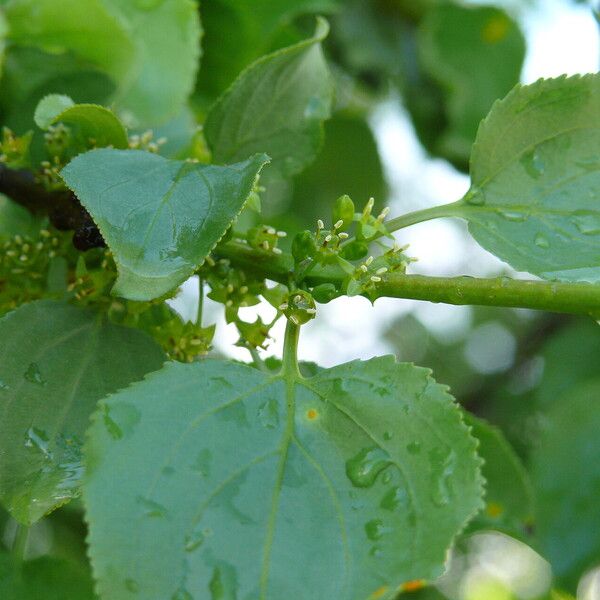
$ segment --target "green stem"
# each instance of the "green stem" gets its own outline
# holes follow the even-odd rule
[[[483,279],[464,276],[460,277],[431,277],[419,275],[388,274],[377,287],[378,296],[423,300],[438,303],[444,303],[456,305],[476,305],[524,308],[557,312],[600,316],[600,285],[585,283],[574,283],[519,280],[503,277],[488,279]]]
[[[286,325],[283,354],[282,367],[281,373],[289,377],[297,379],[301,377],[299,370],[297,356],[297,350],[300,330],[300,326],[295,324],[290,320],[288,320]]]
[[[200,327],[202,326],[203,307],[204,301],[204,282],[202,277],[199,277],[198,282],[198,291],[199,289],[198,304],[196,324]]]
[[[29,527],[18,523],[13,542],[12,549],[12,554],[15,559],[20,562],[24,560],[27,547],[28,538],[29,534]]]
[[[458,202],[448,204],[440,205],[405,214],[395,218],[386,221],[385,226],[390,233],[416,224],[437,218],[445,217],[456,216],[456,207]]]

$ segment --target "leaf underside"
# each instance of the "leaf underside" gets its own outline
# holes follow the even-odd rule
[[[211,359],[191,365],[170,363],[161,371],[104,401],[93,420],[85,450],[88,471],[84,495],[90,529],[90,553],[101,597],[117,600],[142,597],[146,600],[170,598],[329,599],[391,598],[402,581],[439,576],[451,540],[481,505],[482,485],[474,441],[450,395],[429,377],[429,371],[387,357],[338,366],[305,380],[270,377],[247,366]]]

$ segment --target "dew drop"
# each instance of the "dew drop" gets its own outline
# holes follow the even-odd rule
[[[205,540],[205,534],[203,531],[195,530],[186,536],[185,541],[185,550],[188,552],[193,552],[202,545]]]
[[[382,538],[385,533],[389,532],[389,528],[386,527],[381,519],[373,519],[365,524],[365,531],[368,538],[373,541],[376,541]]]
[[[505,219],[512,222],[522,222],[526,220],[527,216],[524,212],[517,211],[511,210],[498,209],[498,213]]]
[[[387,441],[391,440],[392,438],[393,437],[391,432],[386,431],[386,432],[383,433],[383,439]]]
[[[212,455],[209,449],[205,448],[198,453],[194,462],[191,466],[191,469],[200,474],[201,476],[206,477],[210,476],[211,469]]]
[[[144,515],[148,517],[155,518],[163,518],[167,516],[168,512],[166,508],[162,505],[152,500],[145,498],[139,495],[136,500],[138,504],[142,506],[144,511]]]
[[[258,419],[263,426],[268,429],[275,429],[279,424],[279,403],[274,399],[269,399],[260,406],[258,412]]]
[[[414,441],[407,444],[406,448],[409,453],[413,455],[419,454],[421,449],[421,445],[418,441]]]
[[[402,508],[406,508],[408,505],[408,497],[405,489],[400,487],[394,487],[389,490],[386,493],[382,498],[380,502],[380,507],[386,510],[395,511]]]
[[[390,459],[388,454],[378,447],[364,448],[355,456],[346,462],[346,474],[354,486],[363,488],[370,487],[374,484],[378,474],[391,464]]]
[[[0,380],[0,392],[8,391],[10,388],[10,386],[4,382],[5,381]]]
[[[382,482],[385,484],[389,483],[391,481],[392,475],[390,472],[384,472],[384,474],[382,476]]]
[[[450,501],[452,493],[451,478],[454,473],[456,459],[456,455],[453,450],[443,457],[440,449],[433,449],[430,453],[430,459],[433,490],[431,499],[436,506],[446,506]]]
[[[585,235],[596,235],[600,234],[600,213],[596,214],[575,214],[573,217],[573,221],[579,232]]]
[[[110,415],[110,410],[109,406],[105,403],[103,413],[103,421],[106,429],[109,434],[114,440],[120,440],[123,436],[123,432],[119,426]]]
[[[43,454],[47,458],[51,458],[51,454],[49,448],[49,439],[45,431],[44,431],[32,426],[27,431],[25,437],[25,446],[28,448],[34,448]]]
[[[545,166],[537,148],[523,155],[521,162],[525,170],[530,177],[538,180],[544,173]]]
[[[545,235],[541,233],[537,233],[534,239],[534,242],[536,246],[540,248],[545,249],[549,248],[550,244],[548,240]]]
[[[483,193],[480,189],[476,187],[472,187],[468,192],[464,198],[464,201],[468,204],[474,206],[481,206],[485,204],[485,197]]]
[[[24,378],[28,381],[35,384],[40,385],[45,385],[46,383],[42,376],[38,364],[31,362],[24,374]]]
[[[379,546],[373,546],[370,550],[369,552],[370,556],[376,557],[380,557],[384,554]]]

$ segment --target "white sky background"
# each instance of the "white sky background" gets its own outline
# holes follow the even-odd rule
[[[470,324],[470,308],[394,299],[379,299],[374,307],[364,298],[341,298],[326,305],[318,305],[318,318],[303,328],[299,349],[300,359],[314,361],[325,367],[358,358],[364,359],[393,351],[381,335],[399,315],[412,311],[433,332],[446,338],[457,334]],[[600,53],[599,30],[589,7],[574,4],[569,0],[506,0],[490,4],[504,4],[520,21],[527,39],[528,49],[522,76],[523,83],[530,83],[542,77],[598,71]],[[376,110],[371,120],[391,189],[390,200],[391,216],[459,199],[468,189],[469,179],[443,160],[428,157],[416,137],[409,119],[396,102],[389,102]],[[508,267],[479,247],[466,233],[466,228],[461,221],[444,219],[422,223],[397,233],[401,244],[411,243],[408,254],[420,258],[410,271],[432,275],[492,275]],[[205,304],[205,322],[218,321],[215,348],[225,354],[244,360],[249,360],[247,351],[233,346],[238,337],[234,326],[225,325],[221,307],[208,300]],[[184,286],[181,296],[175,301],[176,308],[187,318],[194,319],[197,303],[197,282],[191,281]],[[283,318],[272,331],[275,341],[264,355],[281,355],[284,325]],[[267,306],[241,310],[241,317],[252,321],[258,313],[266,320],[273,318],[273,310]]]

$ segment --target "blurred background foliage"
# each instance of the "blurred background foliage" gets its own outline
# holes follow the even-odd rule
[[[544,19],[552,4],[592,21],[593,2],[530,0],[469,3],[433,0],[205,0],[198,11],[203,30],[201,63],[195,81],[174,77],[180,83],[172,88],[167,71],[188,59],[185,39],[173,41],[151,9],[163,3],[146,0],[150,15],[140,24],[127,19],[104,21],[101,11],[83,15],[88,28],[81,36],[78,0],[55,3],[40,2],[38,8],[52,26],[43,30],[27,17],[31,2],[1,1],[7,16],[0,15],[0,30],[7,31],[0,87],[0,120],[20,136],[33,128],[32,116],[38,101],[48,93],[68,94],[76,101],[115,105],[134,133],[152,129],[155,137],[167,137],[162,154],[175,157],[206,152],[201,127],[208,107],[252,60],[312,34],[315,14],[327,15],[332,30],[324,45],[336,85],[335,112],[324,128],[324,142],[318,160],[290,181],[267,171],[262,182],[264,219],[292,233],[329,214],[335,198],[345,192],[361,204],[373,195],[379,207],[390,205],[395,214],[427,204],[422,182],[411,181],[406,166],[427,162],[444,175],[425,182],[441,202],[463,185],[472,143],[479,124],[494,103],[519,82],[531,42],[524,26]],[[584,600],[598,600],[600,590],[600,328],[592,320],[514,310],[479,308],[441,312],[406,302],[399,310],[379,302],[367,321],[357,315],[369,309],[335,301],[307,336],[311,344],[325,346],[331,362],[339,362],[345,342],[362,357],[374,354],[366,341],[368,327],[377,347],[432,369],[437,380],[449,385],[458,401],[495,428],[474,421],[482,429],[482,453],[502,457],[488,462],[490,485],[487,511],[461,538],[449,562],[449,571],[435,586],[404,593],[415,599],[488,600],[565,599],[577,596]],[[33,527],[28,553],[50,571],[56,561],[68,562],[73,592],[60,598],[90,597],[81,507],[74,501]],[[507,272],[505,266],[468,243],[463,226],[448,223],[446,230],[419,227],[415,247],[430,246],[439,264],[451,240],[465,256],[453,261],[457,271],[470,267],[487,275]],[[399,123],[420,145],[412,158],[386,140]],[[0,513],[0,543],[9,548],[16,529],[5,513]],[[19,223],[3,222],[4,234],[27,223],[29,214],[11,210],[9,217]],[[138,85],[129,78],[131,62],[147,60]],[[327,328],[335,321],[356,330],[336,339]],[[193,303],[186,288],[175,306],[185,315]],[[217,351],[225,347],[229,334],[222,323],[216,338]],[[194,20],[196,7],[191,2],[178,18]],[[248,226],[259,221],[258,215],[247,210],[242,217]],[[46,599],[43,583],[32,582],[40,596]],[[106,46],[86,43],[99,34]],[[429,172],[415,169],[415,181]],[[0,217],[7,201],[0,197]]]

